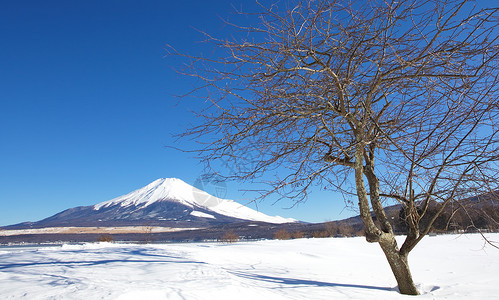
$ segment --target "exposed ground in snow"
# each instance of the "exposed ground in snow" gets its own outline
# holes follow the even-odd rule
[[[284,241],[265,241],[224,244],[211,243],[144,245],[102,244],[66,245],[59,247],[35,248],[0,248],[0,294],[3,299],[342,299],[417,299],[412,297],[399,295],[395,289],[396,284],[380,249],[376,244],[369,244],[360,238],[303,239]],[[499,296],[499,250],[485,244],[478,234],[426,237],[410,256],[413,275],[423,294],[418,299],[489,299]],[[487,234],[491,240],[499,241],[499,234]]]
[[[121,227],[52,227],[29,229],[0,230],[0,236],[24,235],[25,234],[69,234],[100,233],[113,234],[132,233],[144,233],[171,232],[181,231],[186,230],[194,230],[200,228],[177,228],[154,226],[123,226]]]

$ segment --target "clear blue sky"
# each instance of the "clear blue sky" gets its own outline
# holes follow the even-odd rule
[[[209,1],[140,1],[136,0],[36,1],[0,1],[0,226],[26,221],[36,221],[71,207],[95,204],[122,195],[162,177],[178,177],[192,185],[202,173],[202,165],[189,155],[164,147],[175,143],[172,134],[182,132],[193,117],[184,105],[175,106],[177,100],[174,96],[189,91],[190,83],[170,69],[171,59],[165,59],[165,45],[170,44],[180,49],[194,53],[200,50],[202,37],[194,28],[224,35],[226,28],[219,19],[233,13],[232,4],[244,8],[254,2],[225,0]],[[352,216],[353,212],[344,209],[343,199],[334,193],[314,193],[307,203],[288,209],[290,202],[274,203],[275,197],[258,204],[259,210],[270,215],[279,215],[311,222],[319,222]],[[228,182],[226,196],[244,204],[249,197],[238,190],[251,187]]]

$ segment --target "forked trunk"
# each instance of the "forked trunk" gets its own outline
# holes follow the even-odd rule
[[[379,198],[379,183],[373,171],[372,165],[368,165],[364,166],[364,148],[365,144],[359,142],[359,147],[356,148],[355,157],[355,178],[361,219],[365,227],[366,238],[368,242],[378,242],[380,245],[385,255],[398,284],[399,290],[401,294],[412,295],[420,295],[413,281],[410,271],[407,258],[408,252],[400,252],[391,226],[387,219]],[[371,204],[374,212],[381,224],[381,229],[375,224],[370,211],[369,203],[364,183],[364,176],[366,176],[369,183]]]
[[[394,236],[390,234],[385,234],[380,238],[379,243],[385,255],[397,282],[399,290],[401,294],[410,295],[420,295],[413,281],[411,273],[409,267],[408,263],[407,254],[400,254]]]

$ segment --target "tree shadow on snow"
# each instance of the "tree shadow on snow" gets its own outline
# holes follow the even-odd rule
[[[389,291],[394,291],[394,288],[386,287],[371,286],[367,285],[349,284],[338,283],[326,282],[311,280],[291,278],[262,275],[250,273],[241,272],[237,272],[231,271],[230,273],[237,276],[242,278],[285,285],[290,287],[303,286],[329,287],[340,287],[353,288],[374,290]]]
[[[97,259],[90,257],[86,260],[73,260],[72,257],[66,257],[63,255],[53,258],[49,261],[36,261],[17,263],[0,263],[0,271],[8,271],[12,269],[19,268],[39,266],[62,266],[70,268],[85,266],[96,266],[117,263],[149,263],[160,264],[164,263],[169,264],[169,263],[182,264],[206,264],[203,262],[187,259],[184,257],[167,254],[149,253],[142,249],[137,249],[132,251],[117,251],[111,254],[107,253],[100,253],[99,255],[123,256],[121,257],[116,257],[112,259]],[[78,251],[70,251],[69,254],[78,254]],[[98,253],[90,253],[87,254],[95,255]]]
[[[0,270],[6,271],[13,268],[28,267],[48,265],[55,266],[65,266],[69,268],[80,266],[95,266],[116,263],[164,263],[187,264],[203,264],[203,262],[193,261],[187,261],[149,260],[123,259],[110,259],[108,260],[99,260],[77,261],[59,261],[39,262],[17,263],[4,264],[0,264]]]

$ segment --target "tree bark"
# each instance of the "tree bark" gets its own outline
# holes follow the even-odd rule
[[[397,282],[400,294],[409,295],[420,295],[413,281],[408,262],[408,253],[402,253],[399,249],[391,226],[388,222],[385,214],[379,199],[379,186],[375,175],[371,166],[364,167],[363,143],[359,141],[355,156],[355,175],[357,191],[357,195],[359,200],[360,215],[365,227],[366,238],[368,242],[377,242],[383,251]],[[381,230],[376,226],[371,215],[366,191],[364,181],[364,175],[368,180],[370,188],[370,194],[375,214],[380,220],[382,228]]]
[[[404,254],[401,254],[398,248],[394,235],[390,233],[385,233],[380,237],[379,244],[382,249],[394,275],[398,285],[399,291],[401,294],[410,295],[420,295],[413,280],[408,263],[408,253]]]

